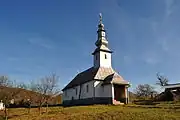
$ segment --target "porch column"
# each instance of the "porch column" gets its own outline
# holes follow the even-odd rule
[[[129,102],[129,95],[128,90],[128,86],[125,86],[125,96],[126,102],[124,103],[128,104]]]
[[[112,100],[114,100],[114,85],[112,83]]]

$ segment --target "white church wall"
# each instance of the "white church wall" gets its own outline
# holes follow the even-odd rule
[[[111,53],[101,51],[97,53],[94,55],[94,67],[111,67]]]
[[[100,54],[100,66],[103,67],[111,67],[111,53],[109,53],[101,51]]]
[[[93,83],[95,82],[91,81],[86,83],[85,83],[81,85],[81,92],[80,99],[91,98],[93,97]],[[79,85],[74,87],[73,88],[67,89],[64,91],[62,97],[63,95],[63,100],[66,100],[79,99],[80,90],[80,86]],[[88,92],[87,89],[87,85],[88,87]]]
[[[79,94],[80,86],[75,86],[75,87],[68,89],[63,92],[63,100],[70,100],[75,99],[79,99]]]
[[[112,85],[111,84],[105,85],[102,86],[103,81],[96,81],[94,82],[95,92],[95,97],[112,97]]]
[[[99,52],[95,54],[94,57],[94,67],[96,67],[96,68],[100,66],[100,56]]]
[[[64,90],[62,95],[63,101],[66,100],[71,100],[71,99],[73,95],[73,91],[72,93],[73,89],[74,88],[72,88]]]
[[[103,92],[104,97],[112,97],[112,84],[107,84],[109,85],[104,85],[104,94]]]
[[[103,81],[91,81],[86,83],[85,83],[81,85],[81,92],[80,99],[83,99],[97,97],[112,97],[113,93],[112,95],[112,86],[111,84],[105,85],[102,86]],[[73,100],[79,99],[80,90],[80,86],[76,86],[76,87],[71,88],[64,91],[63,94],[63,101],[66,100],[71,100],[75,99]],[[88,89],[88,91],[86,90]],[[88,85],[88,88],[87,87]]]
[[[91,98],[95,95],[93,95],[94,87],[93,89],[94,85],[94,81],[89,81],[91,82],[88,82],[84,84],[82,84],[81,89],[82,90],[81,93],[81,98],[83,99],[87,98]],[[87,89],[87,85],[88,87],[88,92]]]

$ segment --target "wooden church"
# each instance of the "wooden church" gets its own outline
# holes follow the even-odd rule
[[[108,42],[106,38],[106,31],[102,22],[102,16],[100,13],[100,18],[98,28],[97,35],[98,33],[97,41],[95,42],[96,48],[92,54],[94,58],[94,65],[90,68],[80,73],[68,84],[63,89],[63,96],[62,94],[63,100],[63,106],[80,105],[101,104],[127,104],[128,102],[128,92],[129,82],[125,80],[112,68],[111,63],[111,56],[112,52],[108,47]]]

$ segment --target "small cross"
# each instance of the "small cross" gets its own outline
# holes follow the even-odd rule
[[[100,24],[102,24],[102,13],[99,14],[100,20]]]

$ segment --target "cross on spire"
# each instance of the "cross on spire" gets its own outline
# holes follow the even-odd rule
[[[100,20],[99,21],[100,24],[102,24],[102,13],[100,13],[99,16]]]

